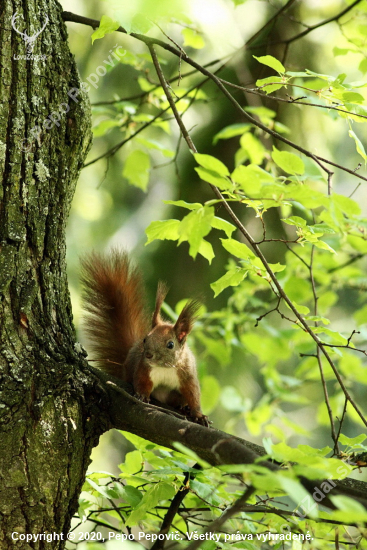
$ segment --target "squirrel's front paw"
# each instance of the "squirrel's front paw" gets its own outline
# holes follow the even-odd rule
[[[141,401],[145,403],[149,403],[150,401],[149,397],[145,395],[137,393],[135,393],[134,396],[135,397]]]
[[[201,416],[197,417],[198,418],[194,421],[206,427],[210,427],[210,424],[212,424],[212,421],[209,420],[208,416],[201,414]]]
[[[189,414],[189,419],[196,423],[197,423],[206,427],[209,427],[212,423],[207,416],[203,414],[199,411],[191,411],[190,416]]]

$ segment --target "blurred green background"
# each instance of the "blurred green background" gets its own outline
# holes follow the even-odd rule
[[[209,186],[199,179],[194,169],[195,163],[184,142],[180,142],[175,120],[164,127],[148,128],[149,139],[158,141],[179,154],[175,164],[159,150],[149,149],[152,165],[147,192],[131,185],[123,175],[124,161],[137,147],[134,139],[106,161],[105,157],[82,170],[73,202],[67,232],[67,262],[74,317],[80,341],[87,347],[81,327],[80,290],[78,279],[80,256],[93,249],[102,251],[116,245],[126,247],[143,270],[152,306],[158,278],[167,281],[171,289],[166,301],[172,309],[183,299],[200,296],[208,312],[218,311],[218,318],[222,318],[222,332],[212,330],[213,318],[202,316],[194,343],[201,377],[205,377],[203,398],[215,426],[259,443],[266,434],[277,441],[283,437],[289,438],[291,446],[303,441],[315,446],[331,444],[326,412],[320,405],[324,399],[317,374],[301,386],[293,375],[300,362],[298,353],[293,353],[293,329],[275,313],[267,317],[265,329],[246,343],[232,336],[232,328],[225,326],[226,308],[234,289],[228,289],[215,299],[209,285],[223,275],[228,255],[211,234],[208,238],[217,254],[211,266],[201,255],[194,260],[188,255],[188,244],[158,240],[146,246],[145,229],[152,221],[183,217],[182,209],[164,204],[163,200],[185,200],[189,202],[202,202],[214,198]],[[312,25],[341,11],[348,3],[332,0],[296,2],[290,12],[254,41],[250,52],[242,47],[285,2],[249,0],[236,7],[230,0],[193,0],[185,2],[185,12],[198,25],[196,36],[205,40],[204,48],[185,47],[187,53],[202,65],[218,58],[229,59],[220,75],[227,80],[254,88],[256,79],[266,76],[265,68],[251,57],[269,54],[282,60],[284,47],[271,43],[294,34],[307,27],[297,21]],[[116,33],[91,43],[92,28],[67,22],[70,50],[75,56],[82,81],[88,81],[118,43],[128,53],[90,89],[95,138],[87,162],[96,158],[121,141],[125,127],[113,125],[110,120],[121,120],[139,104],[139,100],[130,100],[114,105],[95,105],[115,98],[130,98],[142,93],[140,77],[157,83],[153,66],[147,59],[147,48],[134,38]],[[334,22],[311,33],[290,46],[286,62],[287,69],[295,71],[310,70],[335,76],[345,72],[349,81],[359,81],[367,67],[361,64],[367,33],[366,2],[362,2],[357,18],[350,14],[338,24]],[[355,170],[361,160],[349,135],[347,122],[322,110],[266,100],[258,96],[232,90],[240,104],[255,107],[264,105],[276,112],[276,120],[290,128],[290,138],[311,151]],[[211,82],[203,86],[206,98],[195,103],[183,117],[199,152],[219,157],[232,171],[239,138],[213,143],[213,136],[225,126],[243,121]],[[355,325],[351,321],[357,296],[346,285],[334,289],[337,297],[330,314],[335,330],[351,332]],[[123,444],[121,435],[109,432],[94,452],[92,469],[115,470],[113,465],[122,460]],[[96,19],[105,14],[114,15],[108,4],[102,1],[62,0],[62,9]],[[269,386],[273,368],[282,373],[290,394],[294,383],[298,393],[294,401],[277,399]],[[235,211],[254,237],[261,238],[262,226],[252,210],[244,207]],[[238,317],[241,335],[246,335],[247,326],[252,332],[258,312],[254,296],[250,307]],[[350,195],[359,181],[340,171],[335,171],[334,190]],[[270,262],[284,262],[286,249],[281,243],[268,243],[262,248]],[[272,208],[267,215],[268,237],[282,235],[281,213]],[[166,77],[177,74],[178,60],[159,50]],[[164,30],[179,44],[183,44],[182,25],[172,24]],[[334,48],[351,48],[348,37],[359,38],[360,47],[356,51],[337,56]],[[366,191],[363,183],[352,196],[366,212]],[[357,436],[359,427],[348,419],[343,432]],[[188,88],[200,80],[200,75],[183,79],[182,86]],[[155,114],[157,108],[146,100],[141,112]],[[289,344],[276,338],[279,329],[289,332]],[[246,282],[233,299],[239,303],[246,292]],[[367,136],[365,126],[358,124],[358,135],[363,142]],[[149,34],[167,41],[158,27]],[[269,138],[261,137],[264,147],[271,150],[272,144]],[[304,373],[313,367],[305,359],[302,364]],[[356,392],[362,404],[365,393],[363,387]],[[192,70],[182,62],[182,73]],[[220,207],[216,214],[227,218]],[[366,168],[362,166],[359,173],[366,176]],[[335,403],[337,412],[344,404]],[[262,356],[254,352],[263,349]]]

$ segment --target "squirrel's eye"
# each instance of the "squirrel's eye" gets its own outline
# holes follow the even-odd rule
[[[174,347],[174,342],[172,341],[168,341],[167,346],[168,349],[173,349]]]
[[[144,345],[146,342],[146,338],[144,338],[143,341]]]

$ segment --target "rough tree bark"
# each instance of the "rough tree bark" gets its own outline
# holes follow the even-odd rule
[[[67,91],[79,88],[79,78],[74,59],[68,49],[66,28],[61,18],[61,7],[56,1],[30,0],[23,2],[3,0],[0,4],[0,215],[0,532],[0,548],[44,548],[46,543],[28,544],[12,540],[12,532],[27,533],[66,532],[75,508],[91,450],[103,425],[97,425],[98,416],[91,410],[97,394],[90,395],[92,381],[81,365],[81,356],[75,347],[75,337],[65,270],[65,225],[77,178],[91,141],[89,104],[86,95],[82,93],[73,101]],[[42,28],[48,15],[48,23],[35,42],[32,52],[22,36],[13,29],[33,35]],[[70,105],[69,111],[60,116],[60,107]],[[54,111],[57,124],[46,118]],[[56,550],[65,546],[62,541],[53,545]],[[12,26],[12,19],[16,12],[18,16]],[[38,125],[42,131],[33,131]]]
[[[68,49],[66,31],[61,16],[61,8],[55,0],[2,0],[0,6],[0,295],[0,549],[49,549],[51,544],[43,539],[29,543],[12,539],[12,533],[25,534],[58,533],[64,538],[52,542],[52,549],[62,550],[89,461],[90,453],[100,434],[113,427],[127,430],[170,448],[174,440],[181,442],[212,464],[235,463],[252,463],[263,450],[257,446],[219,431],[188,423],[172,414],[144,404],[106,383],[106,376],[89,367],[76,344],[65,271],[65,225],[77,178],[91,140],[88,98],[79,88],[79,79],[74,60]],[[338,490],[357,499],[366,506],[365,493],[366,484],[340,482]],[[48,16],[48,22],[35,41],[33,50],[30,42],[12,27],[30,36],[39,32]],[[273,470],[278,466],[264,461],[267,467]]]

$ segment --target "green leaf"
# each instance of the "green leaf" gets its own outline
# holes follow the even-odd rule
[[[352,130],[349,130],[349,136],[353,138],[355,142],[356,146],[356,149],[359,155],[360,155],[364,160],[366,164],[367,156],[364,147],[362,143],[357,136]]]
[[[141,451],[146,451],[144,450],[148,447],[146,446],[150,446],[153,444],[151,442],[139,436],[126,431],[120,430],[120,432],[124,437],[126,439],[131,443],[133,444],[135,448]]]
[[[215,256],[212,245],[207,241],[204,239],[201,240],[198,250],[198,253],[208,260],[208,261],[210,265],[212,261]]]
[[[150,83],[146,78],[140,77],[138,79],[138,83],[143,92],[147,92],[151,91],[156,87],[155,85]]]
[[[129,32],[133,33],[131,32],[142,34],[146,34],[153,27],[153,23],[152,22],[147,16],[145,13],[136,13],[131,20],[131,23],[129,27]]]
[[[367,59],[365,56],[360,63],[358,67],[358,70],[363,73],[361,74],[366,74],[367,72]]]
[[[221,239],[222,244],[225,249],[233,255],[239,258],[244,259],[255,258],[254,253],[250,250],[248,246],[233,239]]]
[[[135,138],[138,142],[150,149],[155,149],[160,151],[164,156],[169,158],[173,158],[175,154],[172,150],[168,149],[165,147],[159,142],[152,139],[148,139],[140,137],[136,137],[138,138]]]
[[[348,243],[356,250],[361,253],[366,254],[367,254],[367,242],[363,239],[363,235],[359,236],[355,236],[349,235],[347,238]]]
[[[330,324],[330,320],[324,317],[315,315],[305,315],[305,319],[309,321],[316,322],[321,322],[326,325],[328,325]],[[298,307],[300,306],[295,306]],[[304,307],[306,306],[301,306]],[[295,303],[294,305],[296,305]]]
[[[223,139],[223,140],[238,136],[243,134],[248,131],[252,126],[248,123],[239,123],[231,125],[226,127],[221,130],[214,136],[213,141],[214,146],[219,140]]]
[[[277,477],[281,486],[285,490],[288,495],[297,505],[302,502],[309,499],[309,494],[305,488],[301,484],[298,480],[292,479],[285,475],[281,474],[277,476]],[[318,516],[317,512],[317,508],[313,509],[310,507],[308,511],[308,515],[313,518],[315,518]]]
[[[285,86],[286,86],[286,82],[284,82],[282,77],[274,76],[270,77],[269,77],[262,79],[260,79],[256,81],[256,86],[262,89],[268,94],[280,89]]]
[[[226,166],[219,160],[212,156],[204,154],[196,153],[195,152],[194,157],[198,164],[204,168],[210,171],[215,172],[219,175],[224,177],[229,176],[229,172]]]
[[[356,92],[343,92],[340,97],[343,101],[345,103],[350,103],[363,104],[364,102],[364,97],[360,94]],[[337,97],[339,95],[335,94],[333,94]]]
[[[210,414],[215,408],[217,404],[219,398],[220,392],[220,386],[218,380],[214,376],[208,375],[201,378],[201,403],[204,414]]]
[[[347,339],[341,334],[326,327],[320,326],[316,327],[313,327],[312,329],[314,333],[323,333],[328,335],[333,338],[335,344],[338,345],[347,345]]]
[[[209,355],[215,358],[221,366],[227,366],[231,359],[231,349],[225,341],[220,338],[211,338],[206,336],[201,332],[198,336],[200,341],[204,346],[206,355]]]
[[[228,238],[230,238],[232,234],[236,229],[234,225],[223,219],[216,216],[215,215],[212,221],[212,227],[219,230],[223,230],[226,234]]]
[[[91,479],[88,476],[86,479],[86,483],[88,483],[97,493],[105,498],[109,499],[112,498],[117,498],[116,492],[112,489],[111,489],[107,486],[101,486],[96,483]]]
[[[262,196],[262,184],[275,182],[275,178],[264,170],[257,166],[251,164],[247,166],[238,166],[233,172],[231,177],[239,185],[246,195],[252,198],[257,198],[258,196]]]
[[[283,219],[281,220],[289,225],[291,225],[304,228],[307,227],[307,221],[302,218],[298,216],[293,216],[286,219]]]
[[[202,204],[200,203],[189,203],[185,201],[181,200],[176,201],[172,200],[166,200],[162,201],[166,204],[169,204],[174,205],[180,207],[186,208],[190,210],[196,210],[202,207]]]
[[[274,124],[274,130],[279,133],[282,134],[290,134],[291,132],[291,131],[288,126],[286,126],[283,124],[277,121],[275,121]]]
[[[130,452],[126,454],[124,463],[120,465],[122,471],[129,474],[134,474],[138,472],[142,469],[143,461],[142,455],[140,451],[136,450]]]
[[[306,306],[300,305],[298,304],[294,301],[292,301],[292,303],[298,311],[300,313],[303,315],[307,315],[310,311],[308,307]]]
[[[202,49],[205,45],[204,39],[203,38],[201,34],[200,34],[196,31],[190,28],[185,28],[181,31],[184,39],[184,42],[183,47],[188,46],[197,49]]]
[[[88,500],[81,498],[79,498],[78,509],[78,515],[81,521],[84,522],[86,521],[87,517],[86,511],[92,506],[92,502]]]
[[[179,236],[179,231],[180,221],[175,219],[169,219],[171,220],[159,221],[154,221],[147,227],[146,232],[148,239],[146,244],[148,244],[156,239],[163,240],[178,240]]]
[[[146,492],[137,507],[133,511],[130,515],[126,523],[127,526],[132,526],[136,525],[139,521],[143,519],[148,511],[156,507],[160,501],[170,500],[175,494],[175,489],[173,485],[168,483],[162,482],[164,483],[157,483]]]
[[[236,286],[240,284],[240,283],[245,277],[248,271],[247,269],[239,268],[229,270],[226,274],[216,281],[210,285],[213,290],[215,294],[214,297],[217,297],[222,291],[230,286]]]
[[[313,232],[325,234],[334,234],[336,233],[335,230],[326,224],[322,223],[318,224],[315,224],[309,227]]]
[[[367,304],[360,309],[358,310],[354,313],[354,318],[356,321],[358,326],[362,325],[366,323],[367,323]]]
[[[108,133],[109,130],[115,127],[119,127],[122,123],[118,120],[114,119],[109,119],[101,121],[98,125],[97,125],[92,128],[94,137],[100,137]]]
[[[305,167],[303,161],[299,157],[292,153],[285,151],[280,151],[273,147],[272,157],[275,163],[285,172],[291,174],[297,174],[301,175],[305,172]]]
[[[98,480],[106,478],[113,478],[114,476],[114,474],[107,472],[103,471],[100,471],[96,472],[92,472],[87,474],[87,476],[89,479]]]
[[[118,493],[118,497],[124,500],[134,509],[139,504],[143,497],[143,494],[137,488],[130,485],[122,485],[117,483],[115,488],[117,493]]]
[[[199,497],[210,504],[214,505],[218,505],[219,503],[218,499],[216,495],[215,487],[214,487],[208,483],[203,483],[195,479],[190,479],[190,489],[196,493]]]
[[[99,27],[95,30],[91,36],[92,40],[92,45],[96,39],[100,39],[102,38],[107,34],[113,33],[115,30],[119,28],[120,24],[116,21],[112,19],[108,16],[107,15],[103,15],[101,19]]]
[[[334,193],[329,199],[332,204],[336,206],[345,214],[349,217],[361,215],[361,209],[359,205],[352,199],[343,195],[338,194]]]
[[[281,74],[285,74],[285,69],[281,62],[272,56],[270,55],[266,55],[264,56],[259,57],[255,56],[252,56],[259,62],[272,68],[277,72]]]
[[[334,57],[341,56],[343,56],[347,54],[352,51],[356,51],[349,48],[340,48],[336,46],[332,49]]]
[[[240,185],[245,194],[253,198],[257,197],[261,190],[261,183],[260,176],[255,167],[251,166],[244,166],[240,165],[234,170],[232,174],[232,178],[236,183]]]
[[[360,434],[360,435],[353,438],[348,437],[343,434],[340,434],[339,439],[340,443],[347,446],[354,447],[352,446],[358,445],[362,443],[366,440],[367,436],[367,435],[363,434]]]
[[[336,254],[336,251],[327,243],[323,241],[316,239],[317,240],[313,240],[305,239],[310,242],[316,247],[320,249],[326,250],[334,254]]]
[[[184,241],[188,241],[190,245],[189,253],[194,259],[199,251],[203,238],[211,231],[214,214],[214,208],[210,206],[205,206],[191,212],[186,216],[185,216],[181,222],[178,230],[179,234],[179,239],[178,244]],[[204,245],[206,252],[208,251],[208,245]]]
[[[206,181],[222,190],[232,190],[233,186],[229,180],[221,176],[216,172],[204,168],[196,167],[195,170],[203,181]]]
[[[340,510],[350,514],[350,513],[359,515],[359,514],[363,515],[366,520],[367,518],[367,514],[366,510],[361,503],[347,496],[343,495],[330,495],[330,498],[335,506]]]
[[[243,134],[240,140],[241,149],[246,153],[245,157],[242,157],[242,162],[249,158],[251,164],[260,165],[265,157],[267,153],[267,151],[258,138],[255,137],[252,133],[248,132],[248,133]]]
[[[269,263],[269,266],[274,273],[285,271],[286,265],[280,264],[279,262],[275,264]],[[261,266],[261,269],[264,269],[264,267],[259,261],[259,265]]]
[[[276,112],[264,106],[260,106],[256,107],[252,106],[248,106],[244,108],[245,111],[258,116],[261,121],[265,124],[270,124],[275,117],[276,116]]]
[[[127,158],[125,162],[123,171],[122,175],[128,180],[130,184],[140,188],[144,191],[146,190],[148,185],[150,172],[150,158],[148,154],[140,150],[136,150],[130,154]]]

